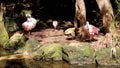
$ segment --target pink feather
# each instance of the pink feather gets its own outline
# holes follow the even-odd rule
[[[36,19],[30,16],[31,17],[27,17],[27,21],[25,21],[22,25],[22,27],[25,29],[23,30],[30,31],[35,28],[37,21]]]

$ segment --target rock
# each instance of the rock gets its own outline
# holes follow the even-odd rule
[[[74,38],[75,36],[75,28],[67,28],[69,29],[65,30],[65,35],[69,36],[66,38],[70,39],[68,38]]]
[[[39,43],[36,39],[32,38],[28,40],[23,48],[18,49],[15,53],[23,54],[27,54],[32,56],[36,59],[50,60],[52,59],[53,60],[62,60],[62,45],[58,43],[55,43],[44,46]]]
[[[14,36],[11,36],[7,43],[6,42],[5,47],[15,47],[15,46],[19,47],[24,46],[25,42],[25,36],[24,38],[23,34],[21,34],[18,32],[17,32],[12,35]]]
[[[93,55],[94,55],[94,49],[90,46],[88,45],[90,44],[78,43],[70,43],[72,44],[63,46],[63,59],[67,61],[71,64],[80,64],[78,65],[85,64],[90,64],[95,63]]]
[[[119,58],[120,54],[120,48],[118,47],[110,47],[108,48],[101,49],[95,52],[95,56],[97,56],[95,58],[98,64],[103,65],[119,65],[120,63],[119,59],[120,61],[120,56]]]
[[[68,21],[63,21],[64,23],[64,27],[68,27],[68,28],[73,26],[72,22]]]
[[[38,46],[42,46],[40,44],[36,39],[32,38],[28,40],[27,40],[24,47],[21,48],[16,51],[15,53],[22,54],[24,53],[33,54],[33,51],[34,53],[37,49],[38,48],[40,47]]]
[[[44,60],[52,60],[57,61],[62,60],[62,45],[58,43],[54,43],[52,44],[48,44],[50,45],[42,46],[38,51],[37,49],[36,55],[38,56]],[[38,54],[39,55],[37,55],[37,54]]]
[[[54,43],[49,45],[44,49],[44,55],[45,53],[46,57],[51,58],[53,58],[53,60],[62,60],[62,45],[58,43]]]

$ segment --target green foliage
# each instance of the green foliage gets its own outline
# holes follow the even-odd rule
[[[25,45],[25,39],[23,35],[24,34],[21,34],[17,32],[12,36],[10,38],[4,46],[5,47],[17,48],[21,47]]]
[[[14,31],[15,31],[19,28],[15,22],[14,23],[14,18],[9,17],[5,17],[5,26],[8,33]]]
[[[3,45],[9,40],[9,37],[7,32],[4,26],[4,22],[2,21],[0,21],[0,44]]]
[[[114,33],[116,31],[115,22],[115,18],[113,18],[113,21],[110,26],[110,31]]]
[[[120,35],[118,34],[115,38],[115,40],[118,44],[120,40]]]
[[[25,16],[27,14],[32,14],[32,10],[27,10],[23,9],[20,14],[20,16]]]
[[[115,0],[115,1],[117,5],[119,13],[120,11],[120,0]]]

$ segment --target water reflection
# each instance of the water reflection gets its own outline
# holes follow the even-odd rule
[[[21,59],[17,60],[19,59],[15,60],[7,60],[5,64],[5,67],[0,67],[3,68],[120,68],[120,66],[96,66],[95,64],[89,65],[71,65],[63,61],[56,62],[48,61],[50,62],[44,61],[38,61],[27,59],[23,59],[25,60]],[[1,64],[0,63],[0,65],[1,65]]]
[[[24,62],[24,60],[20,60],[16,59],[18,60],[8,60],[7,59],[5,68],[27,68]]]

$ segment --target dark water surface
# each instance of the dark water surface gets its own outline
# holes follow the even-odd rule
[[[39,61],[27,60],[13,60],[11,61],[7,61],[5,67],[0,67],[1,68],[120,68],[120,66],[97,66],[93,64],[94,65],[71,65],[63,61],[55,62],[50,61],[52,62],[48,61],[50,62],[45,61],[47,62],[43,61]],[[1,64],[0,63],[0,65],[1,65]]]

